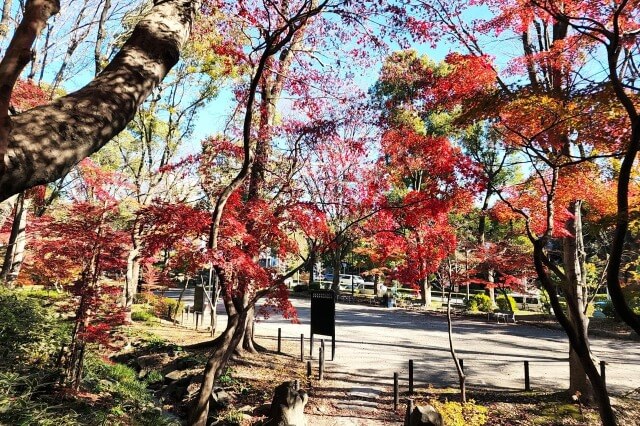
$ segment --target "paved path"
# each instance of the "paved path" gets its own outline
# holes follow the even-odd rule
[[[406,391],[408,384],[408,359],[414,359],[415,386],[457,386],[457,377],[449,351],[446,318],[422,312],[338,303],[336,307],[336,359],[327,363],[327,375],[340,375],[353,389],[354,401],[375,401],[375,394],[391,386],[394,371],[400,373],[400,384]],[[569,370],[567,361],[568,341],[565,334],[561,331],[520,324],[499,324],[456,318],[454,322],[454,343],[459,356],[464,359],[468,385],[508,390],[524,389],[523,360],[530,361],[531,385],[533,389],[563,390],[568,387]],[[608,363],[606,370],[607,386],[612,393],[626,393],[640,387],[640,346],[639,342],[596,337],[591,338],[594,354]],[[292,324],[278,315],[273,315],[267,320],[259,320],[255,333],[260,337],[271,339],[275,350],[278,328],[282,329],[283,338],[298,342],[301,334],[309,335],[310,300],[293,298],[292,303],[296,306],[301,324]],[[330,359],[330,338],[326,338],[327,359]],[[306,357],[309,356],[309,340],[305,340]],[[317,358],[318,341],[313,349]],[[220,320],[223,327],[224,318],[222,314]],[[224,315],[223,307],[217,308]],[[367,404],[361,404],[366,411]]]

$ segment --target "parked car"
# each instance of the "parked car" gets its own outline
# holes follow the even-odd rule
[[[365,282],[363,278],[358,275],[342,274],[340,276],[339,284],[340,290],[345,291],[351,291],[353,286],[353,290],[360,290],[364,288],[364,284]]]

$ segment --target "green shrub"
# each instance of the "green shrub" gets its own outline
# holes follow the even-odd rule
[[[67,340],[68,332],[68,326],[57,318],[53,310],[43,306],[43,301],[38,298],[26,296],[23,292],[0,289],[0,365],[4,365],[11,369],[37,364],[41,366],[49,363],[58,352],[63,343]]]
[[[232,409],[226,413],[224,417],[224,421],[228,424],[235,425],[239,425],[243,422],[244,417],[242,412],[234,409]]]
[[[467,303],[467,309],[474,312],[480,311],[483,312],[491,312],[493,308],[491,300],[489,296],[482,293],[471,296]]]
[[[139,380],[136,371],[125,365],[117,363],[112,364],[101,359],[95,355],[92,354],[86,357],[85,366],[85,374],[83,383],[91,390],[96,393],[104,392],[109,393],[117,404],[125,412],[144,408],[149,405],[152,399],[150,394],[146,388],[146,383]]]
[[[607,300],[606,302],[600,305],[600,309],[604,315],[608,318],[617,318],[617,314],[611,300]]]
[[[153,314],[152,313],[148,311],[143,309],[144,310],[139,310],[131,312],[131,318],[133,321],[137,321],[144,322],[152,320],[155,318]]]
[[[496,303],[500,311],[509,312],[515,312],[518,310],[516,302],[512,296],[508,295],[506,299],[504,295],[499,295],[496,299]]]
[[[134,297],[134,304],[143,304],[148,305],[152,308],[150,310],[154,316],[160,318],[175,319],[176,307],[179,314],[184,309],[184,305],[181,301],[179,306],[177,300],[159,296],[149,292],[145,292],[143,293],[137,293]]]
[[[463,404],[458,402],[446,401],[445,402],[435,401],[430,402],[433,407],[440,412],[443,418],[443,424],[449,426],[481,426],[486,425],[488,409],[485,407],[477,404],[472,400],[467,401],[469,402]]]
[[[176,312],[180,313],[184,308],[184,303],[180,302],[178,305],[178,301],[170,298],[162,297],[157,297],[152,304],[155,315],[160,318],[165,318],[170,320],[175,318],[175,314]]]

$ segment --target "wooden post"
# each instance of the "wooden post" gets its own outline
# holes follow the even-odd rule
[[[307,361],[307,378],[309,379],[311,377],[312,371],[312,366],[311,361]]]
[[[464,361],[461,357],[459,360],[460,366],[462,370],[463,374],[464,372]]]
[[[397,372],[395,372],[393,377],[394,383],[393,387],[394,403],[394,411],[398,411],[399,399],[399,387],[398,380],[399,382],[399,377]]]
[[[409,360],[409,393],[411,396],[414,392],[414,362],[413,360]]]
[[[195,329],[198,330],[199,320],[200,316],[200,312],[195,312]]]
[[[183,308],[181,315],[181,326],[184,322],[184,313],[185,309]]]
[[[606,372],[605,368],[606,362],[602,360],[600,362],[600,374],[604,385],[606,388]]]
[[[300,361],[303,362],[304,360],[304,334],[301,334],[300,337]]]
[[[321,381],[323,380],[324,372],[324,349],[325,348],[321,347],[319,349],[319,380]]]
[[[281,328],[278,328],[278,334],[277,349],[277,353],[280,354],[281,354]]]
[[[297,392],[300,388],[300,383],[299,379],[295,379],[294,382],[294,387]]]
[[[531,391],[530,384],[529,364],[529,361],[524,361],[524,365],[525,385],[525,391]]]

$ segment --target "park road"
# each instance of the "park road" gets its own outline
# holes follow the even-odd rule
[[[348,375],[353,378],[354,386],[388,386],[392,383],[394,371],[400,374],[400,385],[406,390],[408,380],[408,361],[414,360],[414,386],[457,386],[457,377],[449,349],[446,317],[419,311],[407,311],[403,309],[340,303],[336,304],[336,358],[330,362],[330,338],[316,335],[313,363],[317,361],[319,340],[324,337],[327,348],[327,374],[334,372]],[[459,357],[463,359],[468,386],[485,387],[500,390],[524,389],[524,360],[529,361],[531,389],[563,390],[568,387],[569,374],[568,361],[568,340],[563,331],[520,324],[509,324],[454,318],[454,344]],[[611,394],[627,393],[640,388],[640,344],[636,341],[597,337],[591,337],[593,353],[606,363],[606,381]],[[259,319],[256,325],[256,336],[273,340],[273,350],[277,345],[278,327],[286,340],[299,341],[301,333],[305,335],[305,360],[309,359],[310,311],[310,299],[295,298],[291,301],[298,311],[300,324],[293,324],[275,313],[267,319]],[[218,305],[220,327],[224,327],[226,319],[223,307]],[[188,291],[184,302],[192,304],[193,292]],[[177,298],[177,294],[171,290],[165,295]]]

